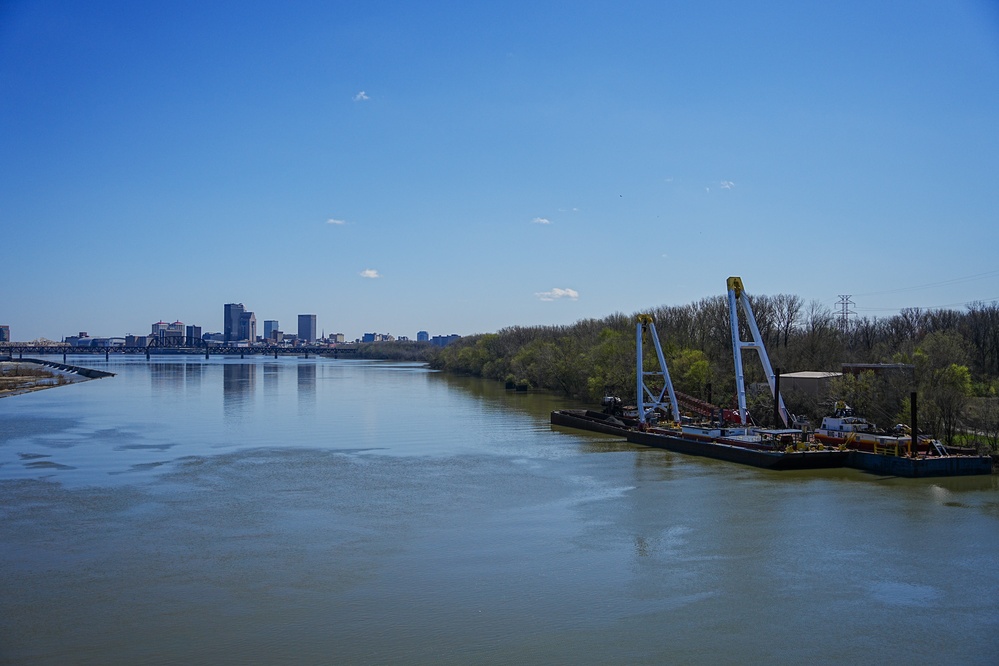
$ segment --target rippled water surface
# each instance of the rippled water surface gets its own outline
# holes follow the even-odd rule
[[[283,663],[995,663],[999,642],[999,485],[994,477],[935,480],[891,479],[848,470],[777,473],[632,446],[618,439],[549,427],[548,412],[563,405],[552,396],[507,392],[495,383],[443,376],[417,365],[318,359],[111,359],[81,357],[68,362],[115,371],[117,376],[0,400],[0,663]]]

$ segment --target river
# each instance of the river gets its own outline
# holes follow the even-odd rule
[[[68,362],[116,372],[114,377],[0,399],[0,663],[63,664],[397,664],[930,663],[994,664],[999,650],[999,485],[996,476],[930,480],[885,478],[846,469],[778,473],[634,446],[612,437],[550,427],[549,410],[570,405],[548,394],[508,392],[498,383],[443,375],[414,364],[308,358],[76,358]]]

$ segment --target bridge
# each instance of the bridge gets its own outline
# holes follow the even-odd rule
[[[319,356],[336,358],[357,356],[357,345],[349,344],[333,346],[239,346],[228,344],[203,345],[199,346],[161,346],[154,344],[146,346],[130,346],[96,347],[60,345],[42,345],[15,343],[0,346],[0,357],[7,356],[12,359],[22,359],[25,354],[34,355],[62,355],[64,363],[68,355],[88,355],[103,354],[108,361],[111,355],[144,354],[148,360],[153,356],[182,356],[203,355],[207,360],[211,355],[220,356],[238,356],[243,359],[248,355],[296,356]]]

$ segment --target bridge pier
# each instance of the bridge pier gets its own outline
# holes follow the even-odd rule
[[[209,349],[206,345],[205,352],[205,359],[208,360],[209,358]]]
[[[278,357],[278,353],[276,349],[274,351],[274,359],[276,360]]]
[[[67,354],[64,350],[63,352],[63,363],[65,364],[67,360]]]
[[[105,359],[107,363],[109,360],[109,349],[106,349],[105,354]]]
[[[148,347],[146,347],[145,354],[146,360],[149,361],[150,359],[150,352]]]
[[[244,352],[241,351],[240,354],[240,358],[243,359],[244,359]]]

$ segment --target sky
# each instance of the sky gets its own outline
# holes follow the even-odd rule
[[[353,339],[369,332],[405,336],[485,333],[511,326],[556,325],[724,295],[727,276],[741,276],[749,294],[794,294],[837,312],[840,295],[849,295],[857,316],[890,316],[907,307],[959,309],[999,299],[999,6],[992,0],[570,2],[466,1],[187,2],[0,0],[0,319],[15,340],[147,333],[161,319],[222,331],[223,303],[236,302],[293,333],[300,313],[316,314],[319,330]]]

